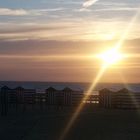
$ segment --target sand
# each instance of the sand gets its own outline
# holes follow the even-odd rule
[[[65,140],[140,140],[140,114],[138,111],[134,110],[113,110],[109,109],[89,108],[91,109],[87,109],[83,110],[75,122],[68,134],[65,138]],[[9,112],[8,116],[6,117],[0,117],[0,140],[59,140],[59,138],[72,115],[73,113],[69,110],[71,109],[58,110],[46,109],[42,110],[38,109],[39,110],[27,110],[24,112],[20,111],[16,112],[16,111]]]

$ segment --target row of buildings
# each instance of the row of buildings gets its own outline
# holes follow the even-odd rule
[[[12,104],[33,104],[40,103],[50,105],[54,105],[67,106],[80,104],[78,103],[81,102],[84,94],[83,95],[83,91],[79,90],[73,90],[67,87],[61,90],[58,90],[52,87],[47,88],[44,92],[40,91],[36,91],[35,89],[25,89],[21,87],[19,87],[12,89],[6,86],[5,86],[1,88],[0,93],[0,98],[1,104],[7,104],[5,103]]]
[[[82,103],[89,104],[98,104],[99,107],[106,108],[122,108],[127,109],[140,108],[140,93],[136,92],[128,91],[130,90],[126,89],[125,88],[118,91],[111,91],[108,89],[103,89],[97,92],[94,92],[94,94],[92,94],[85,98],[86,94],[86,93],[80,90],[73,90],[67,87],[61,90],[58,90],[52,87],[47,88],[44,92],[37,91],[34,89],[27,89],[20,87],[19,87],[12,89],[6,86],[3,86],[0,90],[0,105],[2,108],[8,106],[6,105],[17,104],[15,105],[22,104],[26,105],[29,104],[40,104],[58,106],[72,106],[77,105],[82,102]]]

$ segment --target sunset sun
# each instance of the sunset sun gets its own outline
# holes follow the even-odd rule
[[[105,66],[106,64],[107,66],[115,64],[121,60],[122,60],[123,56],[122,52],[121,54],[117,49],[110,49],[112,50],[108,50],[98,55],[98,58],[102,60]]]

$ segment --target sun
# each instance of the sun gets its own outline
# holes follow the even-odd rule
[[[98,59],[99,58],[103,61],[104,65],[108,65],[107,66],[115,64],[120,61],[123,57],[123,56],[117,49],[113,48],[113,49],[108,50],[98,55]]]

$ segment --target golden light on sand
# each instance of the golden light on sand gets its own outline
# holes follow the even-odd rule
[[[108,65],[107,66],[115,64],[123,59],[123,55],[120,51],[119,53],[119,50],[115,48],[108,50],[96,56],[103,61],[104,65]]]

